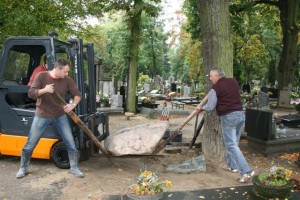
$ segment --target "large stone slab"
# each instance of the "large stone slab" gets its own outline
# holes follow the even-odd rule
[[[169,126],[169,121],[156,121],[149,123],[122,129],[113,134],[109,135],[105,140],[104,144],[107,151],[112,154],[117,156],[124,155],[150,155],[154,150],[154,149],[159,142],[163,138],[164,134]]]

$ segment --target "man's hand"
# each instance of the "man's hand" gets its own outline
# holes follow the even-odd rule
[[[46,85],[43,89],[39,89],[37,93],[38,95],[38,97],[42,95],[47,93],[51,93],[51,95],[54,91],[54,84],[50,84]]]
[[[73,110],[76,106],[76,104],[72,103],[68,104],[67,103],[64,107],[63,106],[64,112],[68,113]]]
[[[48,84],[50,85],[46,85],[44,88],[45,93],[53,93],[54,91],[54,84]]]
[[[199,106],[197,106],[195,110],[199,113],[203,111],[203,108]]]

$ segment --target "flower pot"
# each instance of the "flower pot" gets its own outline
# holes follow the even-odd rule
[[[106,103],[105,102],[101,102],[100,106],[101,108],[106,107]]]
[[[149,102],[144,103],[143,101],[142,103],[142,107],[151,108],[157,108],[158,104],[153,103]]]
[[[283,199],[290,198],[291,196],[291,191],[293,187],[293,185],[291,181],[289,181],[286,185],[280,186],[270,186],[266,185],[259,181],[258,176],[254,176],[252,180],[253,184],[254,194],[259,197],[263,199],[267,199],[274,198]]]
[[[163,192],[158,193],[153,195],[140,195],[134,194],[129,191],[127,193],[127,197],[132,200],[158,200],[163,199]]]

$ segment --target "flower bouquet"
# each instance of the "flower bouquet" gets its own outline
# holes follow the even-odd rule
[[[298,98],[296,99],[291,101],[291,105],[292,103],[295,107],[296,111],[300,112],[300,98]]]
[[[291,195],[291,191],[293,187],[292,181],[290,179],[292,172],[293,171],[283,168],[284,167],[273,166],[268,173],[262,173],[257,176],[253,177],[253,182],[255,194],[260,197],[268,199],[273,198],[277,198],[282,199],[289,198]]]
[[[300,112],[300,95],[296,92],[292,92],[291,95],[291,105],[292,103],[295,107],[296,111]]]
[[[137,183],[131,185],[127,194],[127,196],[131,199],[161,199],[163,196],[163,187],[165,186],[170,189],[172,185],[171,181],[166,180],[162,182],[158,181],[158,176],[153,172],[149,170],[143,170],[145,171],[141,171],[140,175],[139,175]]]
[[[108,104],[109,100],[109,96],[100,91],[101,92],[97,92],[96,95],[96,101],[97,107],[100,107],[100,104],[103,104],[105,106]]]

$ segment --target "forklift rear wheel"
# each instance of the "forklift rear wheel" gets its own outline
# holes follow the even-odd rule
[[[68,157],[68,153],[65,144],[61,141],[54,144],[51,150],[51,158],[56,166],[62,169],[66,169],[70,168],[69,158]]]

